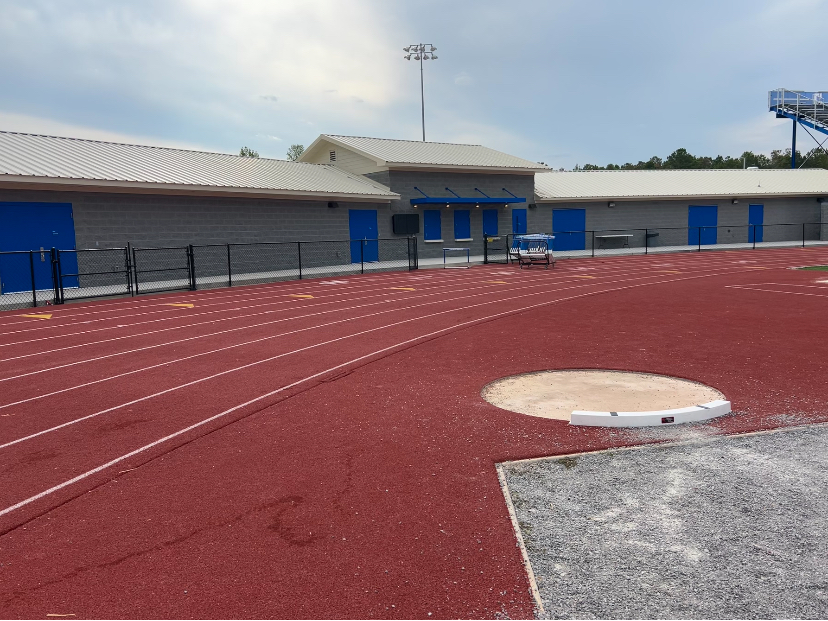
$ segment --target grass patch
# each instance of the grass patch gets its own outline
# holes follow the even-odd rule
[[[812,266],[800,267],[799,269],[805,270],[816,271],[828,271],[828,265],[821,265],[817,266]]]

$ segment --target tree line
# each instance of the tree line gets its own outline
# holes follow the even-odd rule
[[[636,163],[615,164],[611,163],[604,166],[592,164],[576,165],[574,170],[648,170],[671,169],[740,169],[744,167],[753,167],[777,169],[791,168],[791,148],[771,151],[770,155],[745,151],[740,157],[723,156],[719,155],[715,157],[693,155],[683,148],[678,148],[665,159],[655,156],[646,161],[640,161]],[[823,168],[828,169],[828,155],[825,151],[815,147],[804,155],[797,149],[796,156],[797,167],[810,168]]]

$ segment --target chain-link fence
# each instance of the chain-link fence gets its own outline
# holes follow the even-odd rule
[[[60,301],[98,297],[129,295],[132,291],[132,276],[129,253],[125,247],[114,249],[97,249],[63,250],[57,251],[60,280],[59,296]]]
[[[132,248],[132,263],[135,293],[144,293],[190,289],[194,288],[193,277],[192,246],[185,247],[151,248]]]
[[[615,229],[554,232],[548,235],[555,258],[569,258],[695,251],[718,249],[750,249],[762,247],[789,247],[828,244],[828,228],[822,223],[789,224],[700,226],[696,227],[654,227],[642,229]],[[508,234],[503,244],[502,238],[490,237],[484,239],[484,263],[501,263],[515,260],[522,235]]]
[[[42,251],[8,251],[0,252],[0,310],[7,310],[39,306],[54,303],[56,289],[53,278],[53,253],[47,249]]]

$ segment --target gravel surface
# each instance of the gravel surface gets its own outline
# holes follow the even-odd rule
[[[828,426],[819,426],[743,436],[705,437],[689,427],[690,444],[608,451],[572,457],[503,464],[504,471],[545,610],[541,618],[828,618]]]

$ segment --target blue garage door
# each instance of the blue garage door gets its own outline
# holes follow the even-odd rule
[[[454,210],[454,237],[455,241],[468,240],[471,238],[470,222],[470,210]]]
[[[688,211],[688,245],[713,245],[717,243],[717,206],[689,206]]]
[[[553,233],[555,237],[553,243],[555,251],[580,250],[585,250],[585,209],[553,209]]]
[[[71,203],[2,202],[0,206],[0,251],[26,250],[44,250],[35,255],[35,282],[37,290],[52,288],[51,265],[49,250],[53,247],[64,250],[75,250],[75,232]],[[31,291],[31,272],[28,259],[21,256],[5,256],[0,259],[0,291],[5,292]],[[64,273],[77,273],[77,260],[73,252],[62,257],[62,268]]]
[[[515,234],[527,234],[527,209],[512,209],[512,232]]]
[[[498,236],[498,209],[487,209],[483,211],[483,232],[484,236]]]
[[[763,241],[763,205],[759,204],[749,205],[749,225],[756,225],[754,226],[749,226],[749,243],[758,243]]]
[[[351,257],[352,263],[358,263],[362,261],[378,261],[378,237],[377,210],[349,210],[349,228],[351,243]]]

